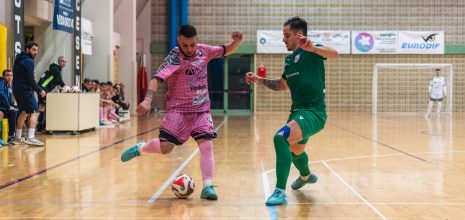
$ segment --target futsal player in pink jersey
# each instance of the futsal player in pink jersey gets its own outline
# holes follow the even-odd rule
[[[232,41],[226,45],[212,46],[198,43],[197,33],[195,27],[191,25],[183,25],[180,29],[178,39],[178,47],[172,49],[158,69],[150,82],[146,97],[137,108],[137,114],[142,115],[147,115],[151,108],[151,102],[160,82],[166,81],[168,88],[166,96],[167,102],[167,111],[160,125],[160,135],[147,143],[141,142],[128,149],[122,154],[121,159],[124,163],[145,153],[169,154],[176,145],[183,145],[191,135],[198,144],[200,153],[200,164],[204,186],[201,193],[201,199],[217,200],[217,195],[212,182],[214,171],[213,139],[217,136],[213,129],[213,123],[210,111],[210,105],[207,76],[207,70],[208,62],[215,58],[232,54],[240,44],[242,39],[242,33],[238,31],[232,33]]]

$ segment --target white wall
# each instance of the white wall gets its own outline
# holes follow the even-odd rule
[[[137,21],[137,38],[139,39],[143,39],[144,41],[143,49],[146,56],[146,64],[149,76],[152,71],[151,66],[151,55],[150,51],[151,37],[151,0],[149,0],[146,5],[142,11],[138,16]]]
[[[131,102],[131,111],[133,112],[136,106],[137,92],[137,74],[136,51],[136,1],[132,0],[122,0],[120,5],[116,9],[114,13],[114,31],[120,33],[121,42],[119,52],[118,73],[119,73],[118,77],[121,82],[126,85],[125,90],[125,97],[130,104]]]
[[[34,41],[39,44],[39,51],[35,59],[35,78],[38,79],[43,72],[45,72],[51,63],[56,63],[59,56],[64,56],[68,58],[67,66],[63,69],[62,74],[63,79],[66,84],[70,85],[73,79],[72,74],[72,67],[73,63],[71,58],[74,52],[70,49],[73,47],[73,33],[66,32],[57,30],[53,30],[53,4],[50,2],[42,0],[38,0],[34,1],[25,1],[25,25],[34,26]]]
[[[5,25],[6,23],[6,5],[5,0],[0,0],[0,23]]]
[[[84,55],[83,60],[83,74],[82,78],[86,78],[97,79],[101,81],[106,81],[111,80],[111,74],[113,67],[113,63],[112,59],[113,53],[113,0],[87,0],[83,2],[81,16],[84,17],[93,22],[93,27],[94,33],[92,45],[93,54],[90,56]]]
[[[66,32],[57,30],[53,30],[53,24],[51,23],[47,25],[37,26],[34,29],[34,41],[39,44],[39,52],[35,60],[35,73],[36,79],[39,79],[40,75],[48,69],[51,63],[57,63],[58,56],[65,56],[68,61],[65,67],[62,71],[63,82],[68,85],[72,85],[74,79],[72,77],[74,69],[73,66],[74,65],[72,57],[73,57],[73,33]]]

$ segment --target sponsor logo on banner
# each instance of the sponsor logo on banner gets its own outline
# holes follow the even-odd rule
[[[92,23],[91,21],[84,18],[82,18],[82,30],[81,34],[82,54],[88,55],[92,55],[92,46],[93,32]]]
[[[350,52],[350,31],[308,31],[307,37],[311,39],[313,43],[316,43],[321,45],[335,49],[339,54],[349,54]]]
[[[287,54],[291,52],[287,50],[287,49],[283,41],[283,32],[280,30],[258,30],[257,33],[257,53],[281,54]]]
[[[53,29],[57,30],[61,30],[69,33],[73,33],[74,29],[74,10],[72,2],[72,0],[55,0],[54,14],[53,23]]]
[[[14,43],[14,47],[15,57],[17,56],[16,55],[20,54],[23,49],[24,39],[24,1],[22,0],[15,0],[13,6],[13,15],[14,21],[13,25],[14,29],[13,35]]]
[[[361,32],[352,32],[352,53],[355,54],[395,54],[397,51],[397,32],[387,31],[365,31]]]
[[[425,32],[403,31],[399,31],[399,37],[398,52],[402,54],[444,54],[444,32],[439,31],[435,32]]]
[[[74,27],[74,58],[74,78],[75,76],[74,84],[77,86],[81,86],[81,80],[82,66],[81,61],[82,56],[81,39],[81,0],[72,0],[73,5]]]
[[[324,46],[330,47],[342,54],[350,54],[350,31],[309,31],[307,35],[312,41],[312,42],[320,44]],[[287,49],[283,41],[283,34],[281,30],[258,30],[257,33],[257,53],[289,54],[290,53]]]

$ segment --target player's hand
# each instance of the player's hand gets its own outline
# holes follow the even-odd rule
[[[301,34],[297,34],[296,37],[297,41],[297,45],[301,48],[308,51],[312,52],[315,51],[316,47],[315,47],[310,39],[306,37]]]
[[[232,31],[231,37],[232,35],[232,40],[236,42],[241,42],[242,40],[243,33],[240,31],[234,31],[233,33]]]
[[[151,109],[151,99],[150,101],[146,99],[144,101],[139,104],[136,110],[139,116],[145,116],[149,114]]]
[[[46,93],[43,89],[40,93],[41,98],[42,97],[45,97],[46,95]]]
[[[263,78],[258,76],[255,73],[251,72],[247,72],[245,76],[246,80],[246,83],[249,84],[253,82],[255,83],[259,82],[260,78]]]

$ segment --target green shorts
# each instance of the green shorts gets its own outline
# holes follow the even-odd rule
[[[302,144],[306,144],[308,141],[309,137],[317,133],[323,129],[325,125],[327,117],[326,112],[324,111],[319,111],[302,109],[292,112],[290,115],[287,122],[289,123],[292,120],[296,121],[299,125],[301,127],[302,133],[302,140],[297,143]]]

